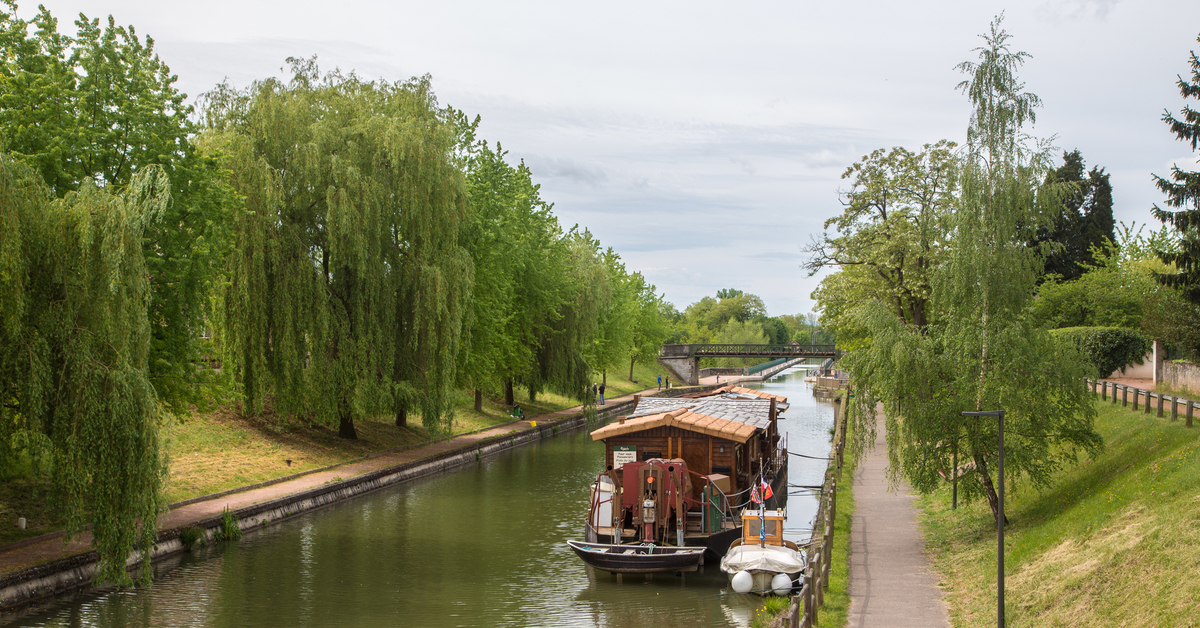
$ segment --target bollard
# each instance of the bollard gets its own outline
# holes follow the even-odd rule
[[[1171,422],[1177,421],[1178,417],[1178,397],[1174,396],[1171,396]]]
[[[27,522],[26,518],[22,517],[17,519],[17,524],[18,528],[24,530],[27,526]]]

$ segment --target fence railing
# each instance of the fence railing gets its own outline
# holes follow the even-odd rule
[[[1116,404],[1119,392],[1123,408],[1128,406],[1132,399],[1133,411],[1138,411],[1140,404],[1146,414],[1151,414],[1153,406],[1157,408],[1157,417],[1163,417],[1169,411],[1171,421],[1177,421],[1179,417],[1180,406],[1182,405],[1185,416],[1185,426],[1189,428],[1193,427],[1193,419],[1196,408],[1200,406],[1196,401],[1189,399],[1134,387],[1105,380],[1095,380],[1088,378],[1086,382],[1090,390],[1100,396],[1102,400],[1107,401],[1111,398],[1111,403]],[[1169,409],[1164,409],[1164,404],[1169,404]]]
[[[848,405],[844,396],[835,399],[835,431],[829,464],[826,470],[821,497],[813,531],[808,544],[808,564],[803,574],[800,592],[794,597],[786,615],[787,625],[791,628],[812,628],[817,622],[819,610],[824,605],[824,591],[828,588],[832,565],[836,509],[837,484],[843,466],[848,412]]]

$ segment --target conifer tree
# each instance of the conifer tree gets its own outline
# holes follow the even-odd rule
[[[1165,263],[1174,265],[1177,272],[1156,274],[1156,278],[1163,284],[1178,289],[1193,305],[1200,305],[1200,172],[1184,170],[1174,165],[1169,179],[1155,175],[1155,184],[1166,196],[1165,205],[1175,210],[1163,209],[1155,205],[1152,210],[1155,218],[1178,231],[1180,237],[1178,250],[1162,250],[1157,253]],[[1165,110],[1162,118],[1176,138],[1189,144],[1194,153],[1200,145],[1200,111],[1186,104],[1178,117]],[[1190,80],[1179,76],[1177,82],[1181,95],[1185,98],[1200,99],[1200,58],[1192,50],[1189,61],[1191,73]]]

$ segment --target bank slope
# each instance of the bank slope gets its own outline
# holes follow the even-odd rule
[[[1059,472],[1051,486],[1039,491],[1026,484],[1012,487],[1005,496],[1010,525],[1006,530],[1006,626],[1200,626],[1200,617],[1195,611],[1200,595],[1200,430],[1109,404],[1098,404],[1097,428],[1105,438],[1106,450],[1094,460],[1083,460]],[[985,501],[950,510],[948,489],[922,499],[923,521],[932,554],[949,601],[954,627],[996,625],[996,529]]]

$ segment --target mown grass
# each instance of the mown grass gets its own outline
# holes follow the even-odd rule
[[[421,416],[409,416],[407,428],[397,428],[391,415],[355,422],[359,438],[353,441],[338,438],[336,428],[300,420],[285,420],[268,413],[257,416],[241,416],[229,406],[209,413],[195,413],[167,420],[161,434],[170,466],[164,496],[169,504],[361,458],[368,454],[396,448],[417,446],[448,434],[433,435],[422,426]],[[49,481],[44,477],[27,472],[0,482],[0,544],[62,529],[65,522],[49,497]],[[473,391],[461,391],[455,398],[450,434],[463,434],[513,420],[501,393],[484,394],[482,411],[475,412]],[[580,402],[556,393],[541,393],[531,402],[527,390],[517,387],[514,396],[527,418],[576,406]],[[625,373],[608,373],[608,398],[612,398],[644,389],[644,385],[630,381]],[[658,366],[637,365],[633,377],[641,382],[653,382],[662,369]],[[17,517],[27,518],[27,528],[21,531],[15,524]]]
[[[1196,600],[1200,599],[1200,442],[1200,430],[1100,402],[1097,426],[1107,444],[1104,453],[1061,470],[1043,491],[1020,485],[1005,496],[1010,524],[1006,529],[1006,624],[1010,626],[1200,626]],[[995,525],[985,502],[978,502],[950,511],[947,491],[920,498],[924,527],[955,626],[991,626],[995,623],[996,583]]]
[[[840,627],[847,625],[850,601],[849,586],[849,568],[851,524],[855,509],[853,483],[854,471],[858,462],[857,457],[852,455],[852,449],[847,447],[841,473],[837,481],[837,504],[835,520],[833,555],[831,562],[830,584],[824,595],[824,606],[820,609],[819,620],[820,625]],[[850,433],[847,437],[847,442],[851,442],[854,434]]]

